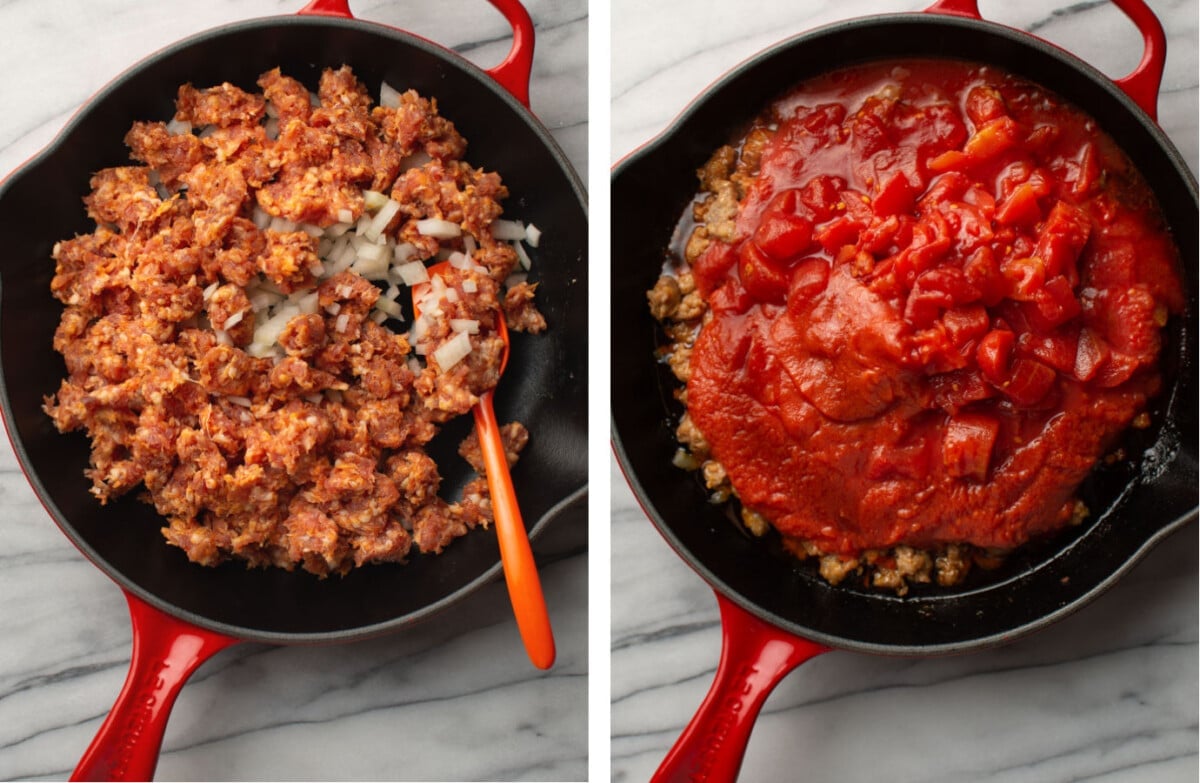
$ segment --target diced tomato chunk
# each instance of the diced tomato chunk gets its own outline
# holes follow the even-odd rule
[[[1023,333],[1018,340],[1019,348],[1063,374],[1073,374],[1077,355],[1079,337],[1076,331],[1068,328],[1048,334],[1038,334],[1031,332]]]
[[[796,312],[803,309],[805,304],[814,297],[823,292],[827,285],[830,267],[826,260],[816,257],[809,257],[798,262],[792,270],[789,289],[787,297],[789,310]]]
[[[950,417],[945,429],[942,446],[943,464],[951,476],[972,478],[980,482],[986,478],[991,461],[994,447],[999,431],[999,421],[995,417],[978,413],[959,413]]]
[[[942,321],[951,340],[956,347],[961,347],[969,341],[982,336],[988,331],[990,323],[986,308],[980,305],[967,305],[949,308],[942,316]]]
[[[953,413],[971,403],[995,397],[995,388],[983,379],[978,372],[968,369],[961,369],[956,371],[930,376],[929,381],[937,404],[946,411]]]
[[[994,159],[1015,145],[1022,136],[1019,124],[1008,116],[1002,116],[984,123],[967,141],[962,151],[975,163]]]
[[[1090,221],[1083,210],[1060,200],[1054,206],[1049,213],[1037,243],[1034,253],[1044,261],[1048,275],[1064,274],[1072,284],[1078,281],[1077,261],[1089,238],[1091,229]]]
[[[800,190],[799,197],[801,202],[811,210],[816,220],[823,221],[832,217],[841,198],[840,194],[847,184],[842,178],[828,175],[818,175],[805,184]]]
[[[1056,379],[1056,372],[1048,366],[1034,359],[1019,358],[1013,363],[1010,377],[999,387],[1007,396],[1020,405],[1029,406],[1035,405],[1043,399],[1050,390]]]
[[[1044,265],[1039,257],[1033,256],[1027,257],[1006,259],[1000,264],[1001,272],[1007,281],[1009,286],[1008,297],[1018,301],[1031,301],[1039,290],[1044,286],[1046,275]]]
[[[1009,196],[997,206],[994,218],[1000,223],[1007,225],[1030,225],[1042,218],[1035,186],[1029,182],[1024,182],[1017,186]]]
[[[763,214],[753,236],[753,242],[769,257],[778,261],[784,261],[793,258],[807,250],[811,245],[813,227],[811,221],[799,216],[781,211],[769,210]]]
[[[993,329],[981,339],[976,349],[976,361],[981,371],[988,380],[998,385],[1007,380],[1015,335],[1010,329]]]
[[[783,304],[786,298],[789,280],[786,270],[778,263],[769,258],[752,242],[744,242],[738,250],[738,272],[742,285],[751,296],[764,303]]]
[[[997,89],[988,85],[977,85],[968,91],[964,107],[967,117],[977,126],[1006,115],[1007,109],[1004,99]]]
[[[1077,346],[1077,351],[1073,367],[1073,373],[1078,380],[1085,382],[1092,380],[1096,375],[1098,371],[1110,358],[1111,350],[1105,340],[1092,329],[1085,327],[1080,330]]]
[[[980,290],[982,302],[989,306],[994,306],[1004,299],[1008,292],[1008,283],[1002,274],[999,266],[990,247],[985,245],[977,249],[968,259],[964,265],[963,269],[967,279]]]
[[[863,223],[848,217],[843,216],[836,219],[819,228],[814,236],[823,249],[832,254],[836,252],[843,245],[856,243],[860,233],[865,227]]]
[[[1027,311],[1032,325],[1043,332],[1047,332],[1079,315],[1081,311],[1081,306],[1065,276],[1059,275],[1046,281],[1042,288],[1036,291],[1033,296],[1034,307]]]
[[[724,242],[718,241],[712,241],[709,245],[692,264],[693,277],[701,294],[707,296],[718,286],[737,260],[737,255],[732,246]]]
[[[872,209],[875,215],[881,217],[911,212],[918,192],[903,172],[896,172],[881,186],[872,203]]]

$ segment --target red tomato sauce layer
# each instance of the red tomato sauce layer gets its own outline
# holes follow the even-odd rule
[[[1075,509],[1074,490],[1161,385],[1157,364],[1166,319],[1184,306],[1175,247],[1145,181],[1092,119],[1041,88],[990,68],[960,62],[924,60],[875,64],[843,70],[806,83],[778,101],[760,122],[775,127],[740,206],[733,242],[714,242],[692,265],[695,278],[713,313],[694,343],[687,407],[746,507],[762,513],[783,535],[813,541],[824,552],[846,555],[902,544],[923,547],[954,542],[1004,550],[1067,524]]]

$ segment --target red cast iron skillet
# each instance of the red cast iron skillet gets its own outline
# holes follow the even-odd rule
[[[307,573],[248,569],[234,562],[214,569],[195,566],[160,537],[161,517],[131,496],[101,507],[87,491],[88,442],[82,434],[60,435],[41,409],[44,395],[54,393],[66,369],[50,345],[62,307],[49,295],[54,241],[92,230],[81,203],[93,171],[129,161],[122,139],[135,119],[169,119],[179,84],[206,86],[227,81],[252,90],[259,74],[276,66],[314,88],[324,67],[348,64],[373,92],[381,81],[433,97],[468,140],[471,164],[501,172],[511,192],[507,213],[538,225],[544,235],[535,256],[540,306],[552,328],[538,336],[513,335],[511,359],[495,399],[500,421],[522,420],[534,434],[513,475],[527,527],[535,534],[558,513],[577,507],[586,490],[586,209],[584,189],[557,144],[526,107],[534,41],[532,21],[517,0],[491,0],[515,31],[511,52],[503,62],[486,73],[449,50],[405,32],[352,19],[345,0],[317,0],[295,16],[252,20],[201,33],[162,50],[122,74],[82,108],[54,142],[0,185],[0,397],[6,425],[24,472],[49,513],[78,548],[124,590],[130,605],[135,633],[130,674],[116,705],[75,772],[75,779],[149,779],[153,774],[169,710],[186,677],[212,653],[240,639],[276,644],[346,641],[394,631],[446,608],[500,573],[495,536],[481,531],[459,540],[438,557],[413,556],[405,566],[368,566],[342,578],[317,579]],[[469,467],[453,452],[472,425],[468,415],[434,441],[447,496],[455,496],[469,477]]]
[[[1162,27],[1140,0],[1116,2],[1143,32],[1146,53],[1134,73],[1116,84],[1080,60],[1037,38],[981,19],[974,0],[942,0],[925,13],[876,16],[827,26],[791,39],[744,62],[706,91],[659,137],[618,164],[612,180],[612,346],[612,428],[615,453],[641,505],[670,545],[716,591],[723,624],[723,649],[712,690],[657,773],[655,781],[736,779],[754,720],[773,686],[796,665],[830,648],[907,656],[962,652],[1004,643],[1053,623],[1106,590],[1156,543],[1197,516],[1196,322],[1197,192],[1188,167],[1152,119],[1166,50]],[[709,504],[698,479],[673,467],[673,425],[681,411],[669,393],[677,382],[654,357],[657,329],[647,310],[645,293],[656,280],[677,222],[696,191],[695,170],[786,87],[834,67],[876,58],[948,56],[997,65],[1044,85],[1099,119],[1149,180],[1164,209],[1180,247],[1190,299],[1185,315],[1172,319],[1164,355],[1166,388],[1153,404],[1153,428],[1131,434],[1124,445],[1131,459],[1096,471],[1080,490],[1094,516],[1084,526],[1015,553],[997,572],[975,572],[965,585],[949,590],[916,587],[905,598],[846,585],[831,587],[781,551],[777,541],[751,539],[726,509]]]

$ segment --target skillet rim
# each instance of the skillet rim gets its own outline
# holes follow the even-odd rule
[[[587,191],[573,164],[539,118],[480,67],[453,50],[407,30],[359,18],[297,13],[289,15],[261,16],[218,25],[181,38],[151,52],[118,73],[82,103],[48,143],[0,179],[0,205],[19,181],[46,162],[51,161],[82,123],[127,82],[187,48],[200,45],[213,49],[223,38],[234,35],[295,27],[346,29],[381,37],[391,44],[414,48],[463,73],[499,100],[509,112],[523,124],[553,160],[575,198],[582,220],[588,221]],[[0,372],[0,417],[22,473],[41,505],[79,553],[123,590],[165,613],[201,628],[244,641],[277,644],[325,644],[373,638],[425,620],[445,610],[496,579],[504,569],[497,553],[494,563],[444,597],[382,621],[326,631],[280,631],[251,628],[208,618],[165,599],[129,578],[121,568],[111,564],[82,536],[53,498],[34,467],[16,426],[6,373]],[[548,506],[535,520],[526,520],[527,534],[532,543],[556,517],[586,504],[589,482],[585,471],[580,482]],[[584,266],[579,279],[586,280],[587,243],[579,244],[579,260]]]
[[[878,27],[912,25],[964,30],[973,35],[990,35],[1021,48],[1031,48],[1054,59],[1122,105],[1127,115],[1152,137],[1173,166],[1172,173],[1197,202],[1197,179],[1170,138],[1137,104],[1107,76],[1078,56],[1033,34],[984,19],[978,19],[925,11],[860,16],[830,23],[788,37],[738,62],[694,97],[661,131],[625,155],[613,167],[610,181],[615,194],[621,176],[629,173],[673,140],[707,104],[725,92],[743,76],[818,39]],[[958,653],[1005,644],[1050,625],[1087,605],[1109,589],[1163,539],[1199,517],[1195,499],[1187,511],[1163,523],[1134,546],[1095,585],[1057,607],[1042,612],[1025,623],[959,641],[927,643],[882,643],[852,639],[807,627],[782,616],[747,597],[714,572],[706,560],[691,551],[652,500],[627,449],[615,409],[610,412],[610,442],[620,468],[640,507],[674,552],[715,591],[750,614],[797,637],[845,650],[895,656],[922,656]],[[1181,326],[1184,370],[1158,401],[1168,410],[1180,405],[1196,407],[1196,400],[1180,400],[1180,388],[1195,383],[1197,291],[1191,290]],[[924,44],[925,53],[850,56],[811,72],[818,73],[860,63],[907,56],[965,58],[931,50]],[[1195,474],[1196,433],[1186,433],[1190,440],[1175,453],[1166,472],[1188,470]],[[1128,491],[1139,483],[1136,476],[1105,509],[1102,518],[1122,504]],[[1065,551],[1095,535],[1093,527],[1063,547]],[[1064,99],[1092,113],[1074,94],[1055,89]],[[870,603],[901,601],[891,595],[875,594]],[[726,132],[751,115],[741,115],[725,122]],[[1185,284],[1196,288],[1187,271],[1188,259],[1184,258]],[[613,377],[614,404],[619,378]],[[1163,430],[1174,428],[1174,423],[1166,423]],[[688,481],[687,474],[679,473],[681,481]],[[972,590],[961,596],[970,601]],[[976,62],[991,63],[981,56]]]

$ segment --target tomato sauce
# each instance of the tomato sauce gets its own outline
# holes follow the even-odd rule
[[[853,556],[866,549],[960,543],[1005,550],[1070,522],[1078,485],[1158,389],[1162,326],[1184,306],[1175,247],[1146,183],[1092,119],[1036,85],[987,67],[950,60],[882,62],[846,69],[803,84],[776,102],[757,125],[772,128],[758,171],[740,203],[733,242],[713,242],[691,268],[713,314],[694,341],[687,392],[689,414],[711,446],[745,506],[762,514],[784,535],[814,542],[824,552]]]

